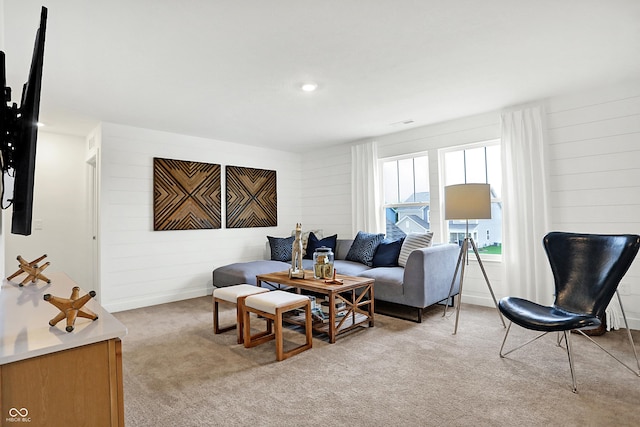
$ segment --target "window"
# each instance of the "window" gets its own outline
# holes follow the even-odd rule
[[[424,232],[430,229],[429,204],[430,199],[429,188],[429,170],[428,157],[425,153],[410,157],[387,159],[381,159],[384,200],[383,208],[386,227],[386,237],[392,239],[400,238],[411,232]]]
[[[490,183],[491,199],[491,219],[479,220],[469,220],[469,233],[476,243],[480,255],[502,255],[502,227],[501,174],[501,155],[499,141],[490,141],[469,146],[442,150],[442,162],[444,181],[443,186],[467,183]],[[466,231],[466,221],[460,220],[451,220],[446,223],[450,242],[460,244],[464,239]]]

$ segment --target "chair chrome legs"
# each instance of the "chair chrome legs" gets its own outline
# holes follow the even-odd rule
[[[548,332],[544,332],[538,335],[526,342],[520,345],[505,352],[503,352],[506,341],[511,327],[513,323],[511,321],[507,327],[507,328],[500,350],[499,354],[502,359],[507,355],[531,343],[548,334]],[[563,338],[567,344],[567,348],[566,348],[569,361],[572,380],[572,391],[577,394],[577,388],[574,370],[573,359],[571,349],[570,339],[571,331],[563,331]],[[560,346],[562,338],[557,338],[557,345]]]
[[[625,327],[627,331],[629,341],[632,348],[638,369],[638,371],[635,371],[627,366],[627,369],[628,368],[638,376],[640,376],[640,362],[638,356],[629,326],[627,320],[620,295],[616,288],[616,293],[621,310],[625,324]],[[622,364],[626,366],[626,365],[624,363]]]
[[[577,386],[575,376],[573,360],[572,354],[570,337],[572,332],[570,331],[563,331],[566,344],[567,353],[569,362],[572,380],[572,389],[573,393],[577,393]]]
[[[546,335],[549,332],[544,332],[524,343],[506,352],[503,352],[504,347],[511,327],[512,326],[512,322],[510,322],[507,328],[500,350],[500,357],[503,358],[507,355],[529,344]]]
[[[583,332],[579,330],[580,334],[585,337],[594,344],[626,368],[637,376],[640,376],[640,361],[637,352],[628,323],[625,312],[623,307],[621,298],[617,289],[616,288],[616,293],[623,317],[627,334],[631,348],[632,348],[635,359],[636,360],[637,370],[636,370],[628,365],[602,346],[589,336]]]
[[[630,343],[633,349],[633,352],[639,367],[638,372],[610,352],[589,336],[580,330],[575,330],[626,368],[636,375],[640,377],[640,363],[638,360],[637,353],[623,309],[623,316],[627,330]],[[572,381],[572,391],[577,394],[577,384],[575,374],[574,363],[571,340],[572,331],[568,330],[569,331],[562,331],[562,335],[558,334],[556,341],[556,343],[560,348],[563,340],[566,344],[566,351],[569,362]],[[502,359],[507,355],[527,345],[548,334],[548,332],[544,332],[531,339],[523,344],[504,352],[504,348],[512,325],[511,321],[507,327],[499,354]]]

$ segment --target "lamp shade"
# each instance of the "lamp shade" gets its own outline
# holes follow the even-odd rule
[[[462,184],[447,186],[444,188],[445,202],[445,219],[450,220],[491,219],[491,207],[490,184],[470,183],[472,184]]]

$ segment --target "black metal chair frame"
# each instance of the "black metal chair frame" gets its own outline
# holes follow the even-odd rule
[[[572,378],[572,391],[577,394],[577,387],[571,341],[571,330],[576,331],[586,338],[637,376],[640,376],[640,363],[617,286],[633,261],[640,246],[640,235],[601,235],[553,232],[545,236],[543,243],[552,268],[556,290],[556,296],[553,306],[543,306],[521,298],[505,297],[498,304],[501,312],[510,320],[500,350],[501,358],[537,340],[550,332],[558,332],[557,345],[561,346],[564,339]],[[614,292],[617,295],[629,341],[636,361],[637,370],[631,367],[583,332],[583,330],[595,329],[601,325],[600,318],[605,314],[605,310],[612,298]],[[511,326],[514,322],[524,328],[543,332],[534,338],[510,350],[503,352]],[[586,266],[592,269],[594,264],[599,274],[592,277],[586,277]],[[617,256],[606,258],[602,256],[611,248],[606,245],[614,246]],[[586,253],[566,253],[566,259],[561,257],[562,250],[571,251],[577,249]],[[577,302],[570,301],[578,289],[581,291]],[[561,246],[560,252],[553,245]],[[577,274],[567,274],[576,271],[581,272]],[[579,279],[588,279],[583,282]]]

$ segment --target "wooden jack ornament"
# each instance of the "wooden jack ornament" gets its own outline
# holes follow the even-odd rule
[[[83,307],[90,299],[96,295],[96,291],[91,291],[87,294],[81,297],[79,297],[80,288],[76,286],[72,289],[72,293],[70,299],[61,298],[47,294],[44,295],[44,300],[47,301],[58,308],[61,312],[49,322],[49,326],[54,326],[61,320],[66,318],[67,327],[65,328],[67,332],[73,332],[75,320],[78,316],[96,321],[99,317],[90,310]]]
[[[26,261],[19,255],[16,257],[19,262],[19,269],[13,274],[6,279],[9,281],[18,276],[26,272],[27,276],[19,285],[21,287],[30,282],[35,284],[39,279],[47,283],[51,283],[51,280],[42,274],[42,271],[46,269],[51,263],[47,262],[41,266],[37,264],[48,256],[45,254],[31,262]]]

